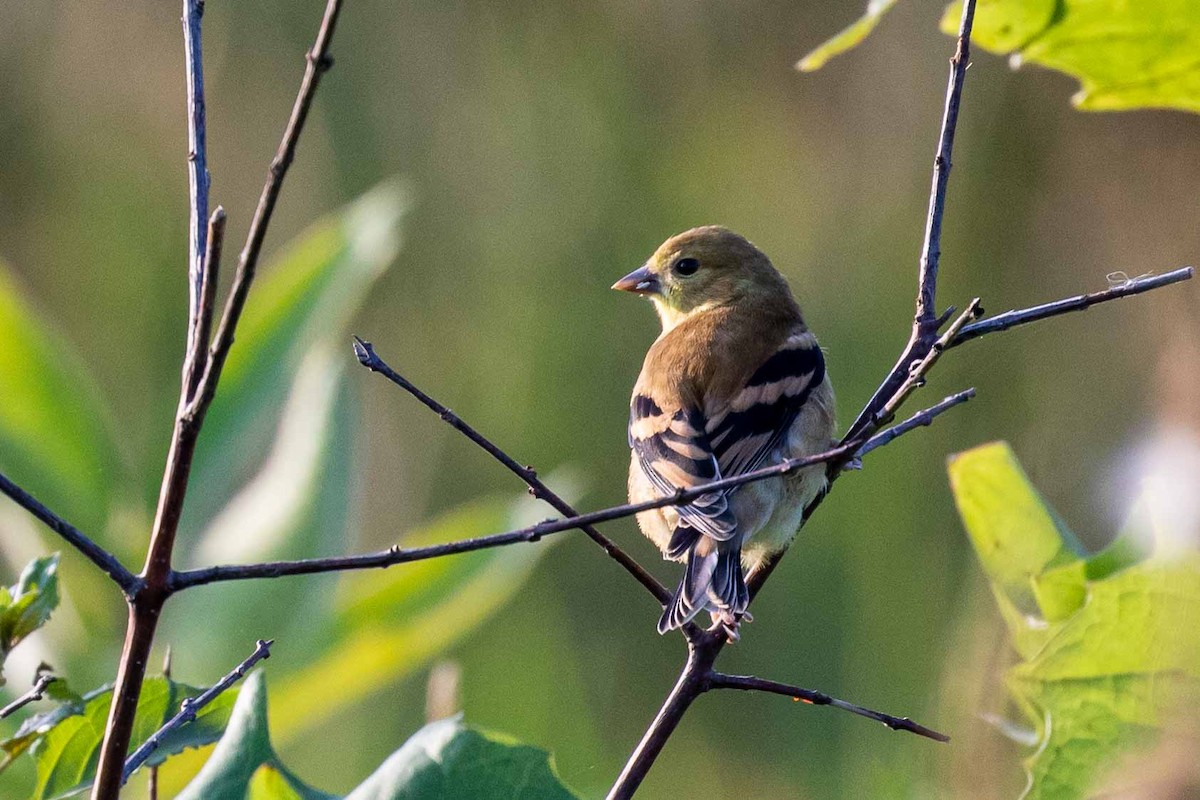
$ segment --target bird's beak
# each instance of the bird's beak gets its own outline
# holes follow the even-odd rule
[[[611,288],[615,290],[624,291],[645,295],[661,293],[661,285],[658,279],[647,266],[642,266],[614,283]]]

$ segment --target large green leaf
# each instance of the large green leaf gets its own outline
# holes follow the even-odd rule
[[[11,650],[26,637],[47,622],[59,602],[57,571],[59,562],[58,553],[47,557],[35,559],[26,566],[15,585],[7,588],[0,587],[0,685],[4,685],[3,666]]]
[[[362,784],[351,792],[345,800],[431,800],[435,798],[471,798],[475,800],[572,800],[575,796],[562,785],[546,752],[516,743],[501,736],[469,728],[457,717],[433,723],[420,730]],[[335,800],[332,796],[307,786],[281,763],[273,748],[268,725],[266,683],[260,671],[247,679],[223,738],[195,779],[177,796],[177,800]]]
[[[0,469],[49,507],[97,537],[103,532],[113,502],[113,487],[124,479],[115,456],[117,449],[110,424],[111,417],[87,369],[68,342],[29,305],[5,265],[0,262],[0,399]]]
[[[577,797],[563,785],[557,774],[551,757],[543,750],[518,743],[506,737],[472,728],[463,723],[460,716],[430,723],[415,734],[373,774],[347,796],[344,800],[425,800],[429,798],[474,798],[478,800],[571,800]]]
[[[275,712],[275,731],[280,740],[287,740],[326,723],[348,705],[356,703],[414,673],[500,609],[517,592],[556,536],[541,543],[513,545],[399,565],[384,572],[348,573],[340,577],[337,607],[332,627],[338,633],[322,655],[296,673],[284,678],[276,691],[281,700]],[[404,536],[404,546],[420,546],[487,534],[524,525],[545,516],[545,508],[524,494],[517,500],[488,500],[476,502],[442,515],[424,528]],[[548,479],[566,498],[575,493],[570,480],[559,474]]]
[[[1200,111],[1200,5],[1191,0],[1070,0],[978,0],[972,41],[982,48],[1010,56],[1013,64],[1035,63],[1075,76],[1082,85],[1072,100],[1078,108],[1090,110],[1120,110],[1155,107]],[[893,4],[873,0],[866,15],[844,32],[822,45],[799,63],[803,69],[816,69],[832,56],[858,44],[874,28],[880,15]],[[944,32],[957,34],[962,4],[956,1],[947,8],[940,24]]]
[[[31,800],[70,796],[86,790],[94,776],[104,729],[112,697],[112,687],[104,687],[81,697],[60,691],[55,696],[61,703],[55,709],[29,718],[14,735],[0,744],[5,756],[1,770],[27,749],[35,760],[37,777]],[[156,765],[187,748],[200,747],[218,740],[227,723],[238,692],[234,689],[226,692],[198,712],[197,719],[171,732],[146,762],[147,766]],[[160,676],[144,682],[139,700],[131,746],[135,748],[178,712],[183,699],[200,695],[202,690]]]
[[[297,372],[318,346],[337,353],[340,360],[348,359],[346,325],[361,306],[372,284],[393,261],[400,247],[400,224],[409,207],[409,193],[399,182],[392,181],[382,184],[343,209],[315,223],[267,265],[248,302],[217,395],[207,417],[193,467],[187,526],[193,532],[217,514],[237,489],[260,468],[280,421],[284,400],[299,382]],[[327,422],[338,411],[331,411],[322,421]]]
[[[280,762],[271,744],[267,718],[267,698],[265,678],[261,671],[257,671],[245,680],[225,733],[210,757],[193,781],[177,796],[176,800],[323,800],[332,800],[333,796],[311,789],[289,772]]]
[[[1074,541],[1035,492],[1006,444],[989,444],[953,457],[948,468],[958,508],[1021,658],[1005,680],[1015,702],[1037,733],[1037,745],[1024,763],[1030,779],[1026,798],[1080,798],[1088,796],[1105,770],[1120,754],[1150,739],[1184,701],[1200,695],[1200,555],[1193,552],[1132,560],[1135,550],[1124,536],[1113,549],[1092,557],[1080,555]]]

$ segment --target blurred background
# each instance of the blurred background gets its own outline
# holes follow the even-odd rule
[[[407,396],[353,364],[348,333],[370,339],[385,359],[521,460],[570,486],[585,509],[624,500],[628,392],[659,326],[649,305],[607,289],[671,234],[698,224],[724,223],[754,240],[786,275],[825,348],[843,422],[851,420],[906,341],[951,40],[936,31],[940,2],[901,3],[863,46],[809,76],[791,65],[861,11],[857,4],[826,2],[486,2],[356,0],[345,8],[333,47],[336,65],[323,82],[266,244],[277,255],[315,221],[396,176],[403,180],[400,255],[347,305],[308,385],[285,376],[234,466],[222,461],[190,493],[183,563],[383,548],[415,530],[442,540],[503,529],[512,517],[487,511],[522,494],[517,480]],[[694,706],[645,784],[646,798],[1008,797],[1022,785],[1018,750],[979,716],[1005,710],[996,672],[1006,659],[1000,623],[954,510],[943,469],[948,453],[1007,438],[1044,496],[1087,543],[1102,546],[1120,526],[1146,470],[1200,453],[1200,284],[1193,282],[970,344],[942,362],[915,408],[973,384],[977,400],[868,458],[866,469],[841,481],[764,591],[742,642],[722,655],[724,669],[795,682],[951,732],[951,747],[892,733],[859,718],[764,695],[709,694]],[[473,563],[484,579],[451,565],[198,590],[171,604],[157,641],[173,645],[175,677],[198,685],[213,681],[265,637],[279,640],[268,667],[277,750],[299,776],[329,792],[348,791],[424,722],[427,678],[434,662],[456,664],[466,720],[552,750],[563,778],[588,798],[605,792],[674,681],[685,654],[679,637],[658,637],[655,604],[581,533]],[[92,480],[129,486],[97,524],[106,543],[139,564],[176,404],[186,308],[186,126],[178,3],[49,1],[6,6],[0,33],[0,255],[20,296],[75,353],[110,413],[121,466],[96,465]],[[978,53],[968,75],[946,217],[939,302],[961,305],[977,294],[990,313],[1108,286],[1110,272],[1136,276],[1193,263],[1200,248],[1200,118],[1175,111],[1087,115],[1071,109],[1072,79]],[[323,3],[208,3],[204,28],[212,202],[229,210],[227,277],[291,105]],[[256,528],[212,522],[238,485],[284,451],[271,445],[281,409],[337,387],[318,431],[295,419],[290,439],[325,450],[306,480],[309,533],[255,550]],[[10,686],[24,685],[38,658],[49,658],[81,690],[113,676],[125,617],[118,595],[69,558],[62,570],[68,601],[23,662],[9,661]],[[5,582],[34,554],[60,545],[3,503]],[[605,530],[670,584],[678,578],[627,519]],[[24,762],[0,775],[0,798],[24,798],[34,776]],[[436,589],[470,582],[459,606]],[[350,647],[337,623],[350,618],[361,632]],[[435,588],[407,597],[409,576]],[[260,486],[266,508],[287,493]]]

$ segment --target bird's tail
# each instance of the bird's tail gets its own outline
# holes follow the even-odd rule
[[[658,632],[662,634],[682,626],[702,610],[711,605],[735,615],[744,613],[749,602],[749,594],[742,571],[740,543],[731,542],[718,542],[706,537],[698,537],[689,554],[683,578],[666,606],[658,624]]]

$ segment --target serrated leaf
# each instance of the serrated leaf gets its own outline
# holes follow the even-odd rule
[[[871,0],[864,15],[838,34],[826,41],[802,58],[796,65],[797,69],[807,72],[815,71],[825,65],[830,59],[855,47],[863,41],[874,29],[883,15],[894,6],[897,0]]]
[[[0,399],[0,469],[50,508],[82,528],[99,535],[107,522],[113,499],[112,487],[122,482],[124,475],[116,458],[117,446],[108,421],[113,419],[85,365],[70,344],[33,309],[28,299],[21,293],[7,266],[0,262]]]
[[[6,756],[0,770],[28,749],[35,761],[37,777],[31,800],[40,800],[68,796],[86,790],[94,776],[112,695],[112,687],[105,687],[80,697],[71,693],[69,699],[52,710],[29,718],[14,735],[0,744]],[[131,752],[178,712],[183,699],[198,696],[203,690],[162,677],[147,679],[143,684],[134,724]],[[184,750],[218,741],[225,727],[238,694],[236,687],[221,695],[198,712],[196,719],[171,733],[145,763],[153,766]]]
[[[1007,446],[994,443],[965,453],[950,461],[951,483],[964,521],[1022,659],[1009,671],[1006,682],[1013,700],[1036,730],[1036,745],[1024,763],[1030,780],[1025,798],[1068,800],[1086,797],[1111,762],[1130,749],[1153,738],[1170,713],[1200,698],[1200,556],[1193,552],[1177,557],[1156,556],[1137,562],[1128,553],[1129,536],[1120,537],[1112,553],[1085,560],[1074,556],[1074,543],[1062,538],[1057,551],[1048,544],[1049,531],[1068,536],[1036,495]],[[1018,611],[1013,596],[1021,600],[1021,575],[1027,575],[1037,603],[1038,617]]]
[[[578,797],[563,785],[548,753],[537,748],[517,743],[506,737],[469,727],[463,723],[460,716],[430,723],[415,734],[373,774],[347,796],[345,800],[424,800],[428,798],[475,798],[479,800],[573,800]]]
[[[298,672],[283,679],[275,693],[280,699],[275,714],[275,731],[281,741],[287,741],[332,719],[347,705],[358,702],[413,673],[496,612],[520,589],[553,538],[540,543],[513,545],[400,565],[381,573],[345,573],[340,580],[334,629],[339,633],[324,654]],[[475,502],[444,515],[403,539],[404,546],[419,546],[493,533],[527,524],[545,516],[544,508],[525,495],[517,501],[495,500]],[[572,496],[570,481],[557,474],[547,480],[566,498]]]
[[[283,767],[272,747],[267,719],[267,695],[264,673],[257,671],[245,680],[226,729],[209,759],[193,781],[177,796],[175,800],[245,800],[253,781],[254,800],[333,800],[334,796],[325,794],[307,786]],[[281,793],[284,786],[291,794]]]

